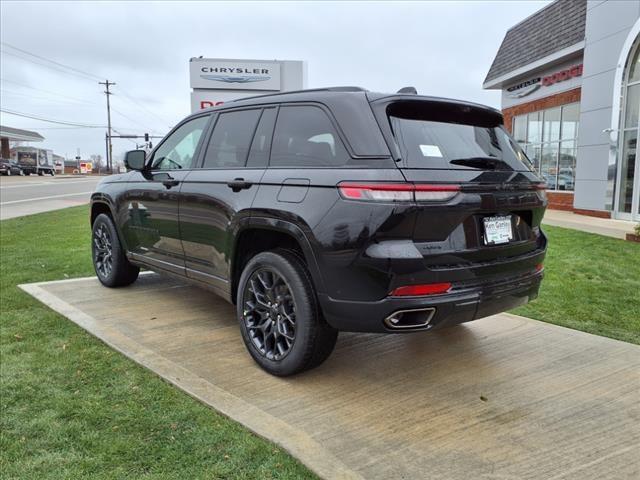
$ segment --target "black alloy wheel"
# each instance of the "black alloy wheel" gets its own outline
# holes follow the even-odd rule
[[[326,360],[331,353],[336,343],[338,332],[327,323],[323,317],[311,276],[300,252],[282,249],[257,253],[244,266],[239,281],[236,299],[237,315],[243,340],[249,353],[257,364],[270,374],[278,376],[288,376],[314,368]]]
[[[94,261],[96,270],[99,275],[107,279],[113,270],[113,253],[111,236],[105,224],[100,224],[93,232]]]
[[[117,287],[129,285],[137,279],[140,268],[130,263],[121,244],[117,231],[110,216],[104,213],[98,215],[94,221],[92,228],[92,257],[95,271],[100,282],[104,285],[110,287]]]
[[[266,267],[254,271],[245,286],[243,297],[243,319],[251,341],[260,354],[268,359],[278,361],[285,357],[290,351],[295,340],[296,328],[296,309],[294,300],[289,286],[282,276],[272,269]]]

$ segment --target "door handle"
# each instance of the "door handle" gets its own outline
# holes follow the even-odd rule
[[[162,181],[163,185],[168,189],[172,188],[173,187],[178,186],[180,182],[178,180],[172,179],[167,179]]]
[[[232,181],[229,181],[227,184],[229,188],[230,188],[235,192],[239,192],[240,190],[247,189],[251,188],[252,184],[252,182],[246,181],[242,178],[236,178]]]

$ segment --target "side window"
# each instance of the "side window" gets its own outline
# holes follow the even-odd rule
[[[348,161],[349,156],[336,133],[330,120],[326,114],[321,108],[312,106],[286,106],[280,108],[274,135],[270,165],[278,167],[336,167],[344,165]]]
[[[209,116],[202,116],[189,121],[181,126],[165,139],[153,154],[152,165],[152,169],[157,170],[164,170],[187,169],[191,168],[199,141],[209,119]]]
[[[266,167],[268,163],[274,125],[276,117],[276,108],[267,108],[264,109],[253,139],[247,163],[247,167]]]
[[[241,168],[245,166],[251,142],[261,111],[260,109],[220,113],[206,151],[203,168]]]

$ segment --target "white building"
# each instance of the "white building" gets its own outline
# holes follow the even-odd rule
[[[502,107],[506,126],[523,146],[549,185],[550,207],[570,210],[593,215],[640,221],[640,163],[637,157],[637,142],[639,135],[640,89],[640,0],[557,0],[508,30],[484,82],[484,89],[502,89]]]

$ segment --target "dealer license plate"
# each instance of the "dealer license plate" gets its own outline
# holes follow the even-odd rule
[[[485,244],[490,245],[507,243],[513,239],[513,234],[511,216],[507,215],[508,216],[501,216],[487,217],[483,218],[485,235],[484,234]]]

